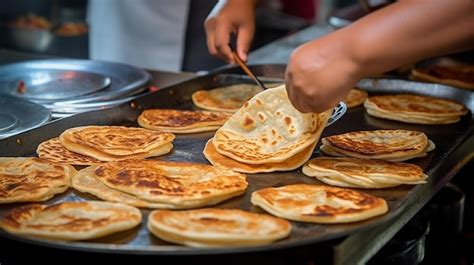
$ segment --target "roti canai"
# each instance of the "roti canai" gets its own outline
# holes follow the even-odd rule
[[[193,93],[192,96],[193,103],[198,107],[207,110],[235,112],[247,101],[262,90],[258,85],[248,84],[238,84],[209,90],[200,90]]]
[[[95,158],[70,151],[63,146],[58,138],[56,137],[43,142],[39,145],[36,152],[40,158],[45,159],[52,162],[65,164],[78,165],[91,165],[103,162]]]
[[[351,89],[346,97],[345,96],[344,102],[347,106],[348,108],[352,108],[360,105],[367,99],[368,95],[369,94],[365,91],[360,89],[354,88],[352,89]]]

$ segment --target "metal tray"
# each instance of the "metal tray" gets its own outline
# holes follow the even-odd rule
[[[186,255],[230,254],[274,250],[306,245],[341,237],[368,229],[391,220],[413,203],[417,203],[414,199],[424,195],[420,187],[437,189],[446,182],[438,171],[447,156],[460,146],[463,140],[473,132],[474,124],[471,114],[464,116],[460,122],[451,125],[435,126],[412,125],[370,117],[365,112],[361,106],[349,110],[342,118],[324,131],[323,136],[358,130],[377,129],[411,129],[424,131],[436,144],[437,148],[426,157],[409,161],[423,167],[429,176],[434,176],[426,185],[411,186],[405,185],[394,188],[378,190],[365,190],[367,193],[385,198],[389,205],[390,211],[385,215],[360,222],[349,224],[322,225],[292,221],[293,229],[289,238],[265,246],[215,249],[198,249],[166,243],[151,235],[146,229],[146,220],[149,210],[143,210],[144,220],[141,226],[131,230],[95,240],[82,242],[69,242],[20,237],[0,232],[1,236],[50,247],[94,252],[139,254],[171,256]],[[202,76],[138,98],[129,103],[108,109],[81,114],[58,120],[37,129],[0,141],[0,156],[18,156],[33,155],[37,145],[44,140],[57,136],[66,129],[77,126],[99,124],[136,126],[136,118],[144,109],[155,108],[167,108],[194,109],[190,94],[201,89],[209,89],[219,86],[252,81],[242,75],[226,74],[221,72],[239,72],[234,69],[225,69],[220,72]],[[317,180],[304,176],[300,169],[289,172],[261,174],[248,174],[249,188],[244,195],[224,202],[216,206],[223,208],[238,208],[259,212],[263,211],[250,205],[249,196],[253,191],[264,187],[285,185],[295,183],[304,183],[321,184]],[[367,91],[375,93],[381,92],[394,93],[401,91],[415,93],[420,92],[419,84],[428,90],[424,92],[434,96],[441,95],[462,102],[473,110],[474,95],[469,92],[445,86],[432,90],[433,84],[411,83],[396,83],[401,86],[386,89],[377,85],[385,81],[374,82],[367,80]],[[177,136],[172,153],[162,158],[171,161],[191,161],[201,163],[208,163],[202,154],[205,142],[213,136],[213,132]],[[62,201],[95,199],[91,196],[71,190],[47,202],[47,204]],[[259,76],[266,72],[270,77],[282,77],[281,67],[261,66],[253,69]],[[4,214],[16,205],[0,205],[0,215]],[[316,148],[313,156],[319,155]]]

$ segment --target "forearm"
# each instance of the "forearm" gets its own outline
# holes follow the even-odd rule
[[[353,59],[361,68],[361,76],[380,73],[429,57],[467,49],[474,47],[474,0],[407,0],[398,2],[371,14],[361,19],[350,26],[334,33],[335,38],[345,42]]]

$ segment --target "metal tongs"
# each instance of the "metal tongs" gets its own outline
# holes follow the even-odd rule
[[[246,64],[239,56],[231,43],[229,43],[229,46],[232,52],[234,59],[239,65],[245,73],[255,81],[261,88],[265,90],[266,88],[264,84],[258,78],[255,74],[253,74]]]

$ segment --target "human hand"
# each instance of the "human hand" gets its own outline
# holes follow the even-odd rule
[[[294,107],[303,113],[312,112],[319,113],[331,108],[339,103],[355,85],[362,76],[359,65],[352,59],[347,45],[335,36],[329,35],[320,39],[306,43],[297,48],[292,54],[289,60],[285,76],[286,89],[290,100]]]
[[[255,20],[254,22],[256,0],[249,0],[241,1],[230,0],[226,1],[219,1],[208,16],[204,24],[207,37],[207,44],[210,54],[218,57],[232,64],[235,64],[233,56],[230,47],[229,48],[230,37],[232,33],[236,34],[236,49],[237,53],[242,60],[247,61],[247,56],[253,37],[255,29]]]

